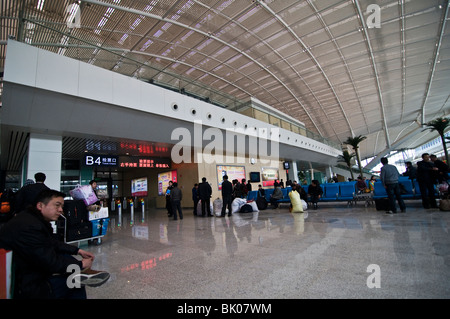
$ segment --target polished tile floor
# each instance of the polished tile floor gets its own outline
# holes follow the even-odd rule
[[[184,209],[184,220],[168,219],[166,210],[154,209],[143,213],[137,209],[131,222],[131,211],[124,210],[120,217],[117,211],[112,211],[107,235],[103,237],[100,245],[88,245],[83,241],[80,246],[97,254],[93,268],[106,270],[112,273],[109,281],[100,287],[87,289],[89,299],[154,299],[218,299],[255,298],[259,299],[350,298],[450,298],[450,212],[442,212],[437,209],[423,210],[419,201],[406,201],[408,211],[404,214],[388,215],[372,206],[357,205],[349,208],[345,203],[322,203],[317,210],[309,210],[302,214],[290,214],[286,205],[276,209],[268,209],[257,213],[237,214],[223,218],[208,218],[194,217],[190,209]]]

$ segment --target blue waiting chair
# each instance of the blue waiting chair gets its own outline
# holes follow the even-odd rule
[[[403,185],[403,189],[407,192],[405,194],[401,194],[401,197],[404,199],[414,199],[415,197],[412,181],[408,179],[400,178],[399,179],[399,185]]]
[[[341,182],[343,183],[339,183],[339,193],[338,200],[343,201],[347,201],[349,205],[350,204],[351,204],[354,198],[355,192],[355,188],[356,182]]]
[[[254,190],[256,191],[252,191],[248,192],[247,196],[247,200],[255,200],[257,199],[258,191]]]
[[[339,185],[336,183],[327,183],[322,185],[324,185],[324,191],[323,195],[321,199],[323,201],[335,201],[338,199],[339,193]]]
[[[386,190],[384,187],[382,182],[380,181],[376,181],[374,184],[374,193],[373,198],[376,199],[380,198],[384,198],[388,197]]]

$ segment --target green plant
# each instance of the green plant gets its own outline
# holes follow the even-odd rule
[[[449,163],[448,153],[446,145],[446,139],[444,135],[445,134],[445,130],[449,127],[450,123],[450,119],[448,118],[443,118],[441,117],[423,124],[423,126],[428,126],[423,131],[427,130],[436,131],[437,131],[441,138],[443,148],[445,155],[446,162]]]
[[[342,155],[339,155],[337,160],[338,162],[342,162],[346,164],[351,174],[352,181],[353,179],[354,181],[354,177],[352,169],[352,164],[351,162],[353,158],[353,157],[357,156],[355,154],[351,154],[346,150],[344,150]]]
[[[359,146],[360,143],[368,137],[364,136],[358,135],[360,136],[352,137],[348,137],[346,141],[343,142],[344,144],[351,145],[356,155],[356,157],[360,173],[360,176],[363,177],[363,172],[360,158],[358,150]]]

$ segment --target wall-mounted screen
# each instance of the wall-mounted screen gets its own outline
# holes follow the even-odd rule
[[[169,184],[169,181],[176,182],[177,182],[177,172],[178,171],[174,170],[158,174],[158,195],[165,195],[167,188]]]
[[[221,165],[217,165],[217,173],[218,185],[218,189],[221,190],[221,186],[223,181],[223,176],[226,175],[228,176],[228,179],[231,183],[234,179],[238,179],[240,181],[245,178],[245,166],[233,166]]]
[[[132,196],[139,197],[146,197],[148,194],[147,181],[147,177],[143,177],[141,178],[133,179],[131,182],[131,192]]]
[[[261,179],[260,178],[260,172],[250,172],[249,175],[249,181],[252,183],[259,183]]]
[[[275,181],[279,179],[279,177],[278,168],[264,167],[262,169],[262,186],[273,186]]]

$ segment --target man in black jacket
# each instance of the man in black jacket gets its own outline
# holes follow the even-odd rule
[[[223,204],[221,212],[221,217],[225,216],[226,210],[228,207],[228,216],[232,215],[231,205],[232,201],[232,197],[233,187],[232,183],[228,180],[228,176],[224,174],[223,179],[223,181],[221,187],[222,196]]]
[[[56,221],[63,212],[64,198],[65,194],[55,190],[47,189],[39,193],[33,205],[20,213],[1,228],[0,233],[0,248],[13,251],[14,277],[14,298],[24,299],[71,298],[86,299],[86,294],[84,286],[97,281],[103,283],[109,278],[109,274],[105,272],[87,271],[82,271],[90,268],[94,259],[94,255],[75,246],[58,241],[53,233],[50,221]],[[82,259],[78,259],[71,255],[80,255]]]
[[[437,208],[434,186],[436,182],[436,174],[438,170],[430,159],[429,153],[423,153],[421,157],[422,157],[422,161],[417,162],[417,181],[418,181],[421,194],[422,202],[422,206],[426,209],[433,208]]]
[[[204,217],[206,213],[207,213],[208,218],[209,217],[213,216],[211,212],[210,204],[210,200],[212,193],[212,189],[210,185],[206,182],[206,178],[204,176],[202,179],[202,183],[199,184],[198,191],[199,197],[201,201],[202,213],[202,217]]]
[[[438,168],[438,172],[435,172],[435,176],[439,184],[440,183],[447,182],[449,178],[448,174],[449,170],[449,166],[445,163],[442,161],[438,159],[436,155],[433,154],[429,156],[432,163],[433,161],[434,166]]]

